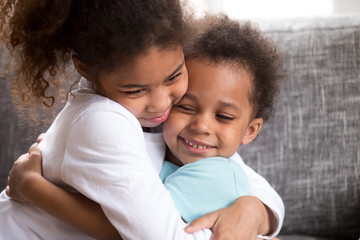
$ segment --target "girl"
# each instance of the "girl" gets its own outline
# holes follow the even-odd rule
[[[211,234],[210,230],[204,230],[192,235],[186,235],[183,229],[185,225],[166,190],[158,177],[158,173],[148,156],[141,127],[156,127],[166,119],[172,106],[179,101],[187,87],[187,73],[181,46],[186,33],[179,2],[175,1],[118,1],[114,0],[90,1],[23,1],[2,1],[2,18],[0,22],[4,39],[20,62],[16,78],[19,89],[25,85],[25,101],[30,93],[48,105],[53,103],[53,97],[47,95],[47,90],[67,62],[72,59],[76,70],[84,77],[80,82],[78,89],[72,92],[65,107],[57,117],[39,146],[42,152],[44,177],[50,181],[69,191],[79,192],[98,203],[112,224],[124,239],[209,239]],[[84,239],[88,237],[31,205],[20,205],[10,201],[3,191],[0,206],[2,221],[0,233],[4,239],[40,238],[50,239]],[[269,221],[263,221],[263,217],[268,215],[263,206],[258,207],[255,228],[269,229]],[[163,159],[160,149],[153,158]],[[43,199],[37,199],[40,206]]]

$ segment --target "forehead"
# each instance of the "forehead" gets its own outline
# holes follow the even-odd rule
[[[114,73],[121,77],[123,84],[130,84],[134,83],[139,84],[147,84],[153,81],[162,80],[166,79],[170,75],[181,65],[184,59],[182,48],[180,45],[176,45],[165,48],[151,47],[146,52],[139,55],[130,63],[125,65],[120,66],[115,69]]]
[[[187,59],[186,63],[188,71],[189,83],[188,92],[206,92],[203,97],[208,97],[212,99],[217,98],[222,99],[228,98],[237,99],[244,98],[249,99],[252,80],[252,75],[246,66],[238,64],[216,63],[208,61],[204,61],[197,59]]]

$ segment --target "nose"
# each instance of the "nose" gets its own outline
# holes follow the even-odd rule
[[[147,107],[147,111],[149,112],[156,113],[164,113],[171,105],[171,99],[168,91],[166,91],[168,90],[163,88],[153,92],[150,96],[149,103]]]
[[[204,114],[197,114],[193,116],[193,120],[191,126],[190,125],[191,130],[196,132],[200,134],[209,134],[211,133],[212,125],[212,121],[211,116]]]

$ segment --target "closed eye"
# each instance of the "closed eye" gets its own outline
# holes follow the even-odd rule
[[[125,91],[123,92],[127,95],[133,96],[136,97],[134,96],[139,96],[143,94],[145,91],[145,89],[139,89],[130,91]]]
[[[195,109],[193,107],[186,105],[177,105],[176,107],[183,112],[189,113],[194,112],[195,112]]]
[[[168,80],[170,82],[176,81],[182,74],[180,71],[179,73],[178,73],[175,75],[171,76]]]
[[[235,117],[230,116],[221,114],[217,114],[216,117],[220,119],[220,120],[231,121],[235,119]]]

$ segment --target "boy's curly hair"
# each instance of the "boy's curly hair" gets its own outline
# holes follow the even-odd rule
[[[76,54],[81,61],[95,74],[100,70],[110,71],[121,64],[128,64],[138,55],[145,52],[152,46],[164,48],[177,44],[182,44],[186,33],[186,29],[179,0],[51,0],[0,0],[0,34],[14,60],[15,83],[13,94],[14,99],[21,97],[23,103],[30,103],[31,97],[49,106],[54,104],[55,98],[50,91],[59,85],[58,79],[69,65],[72,54]]]
[[[283,77],[282,70],[282,64],[283,62],[282,55],[273,43],[254,25],[247,21],[230,20],[226,15],[207,15],[203,18],[194,20],[191,24],[193,26],[192,33],[192,39],[185,45],[184,50],[186,59],[192,58],[196,58],[200,60],[206,59],[215,64],[226,64],[232,67],[244,67],[249,70],[253,77],[253,89],[250,95],[250,101],[254,108],[254,118],[262,118],[265,122],[271,117],[274,99],[278,94]]]

